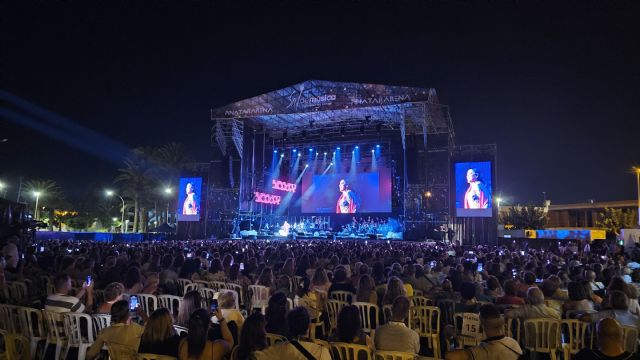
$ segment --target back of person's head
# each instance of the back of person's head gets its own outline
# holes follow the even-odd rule
[[[158,308],[151,314],[145,324],[143,333],[141,338],[141,342],[146,343],[161,343],[175,334],[173,326],[173,319],[170,311],[166,308]]]
[[[587,299],[587,294],[585,293],[585,289],[582,283],[577,281],[571,281],[568,285],[567,290],[568,288],[568,295],[570,300],[575,301],[579,301]]]
[[[384,296],[384,301],[386,305],[392,303],[397,296],[402,296],[406,295],[406,291],[403,282],[397,276],[392,276],[388,279],[386,292]]]
[[[189,291],[183,296],[183,300],[180,304],[177,318],[176,319],[176,325],[184,326],[188,324],[190,314],[197,309],[200,309],[202,306],[202,297],[198,291]]]
[[[610,292],[609,298],[609,302],[611,306],[614,310],[628,310],[629,306],[629,299],[626,294],[622,291],[616,290]]]
[[[488,277],[487,282],[487,288],[490,290],[497,290],[501,288],[500,283],[497,277],[492,275]]]
[[[310,291],[310,285],[311,283],[308,277],[304,276],[302,280],[302,283],[298,290],[298,296],[302,297],[309,293]]]
[[[504,321],[501,317],[499,309],[495,305],[491,304],[487,304],[480,307],[479,313],[481,322],[486,332],[491,334],[491,336],[496,336],[503,333],[504,329]]]
[[[235,309],[236,301],[235,294],[237,294],[233,291],[226,291],[222,290],[219,292],[218,301],[219,307],[222,309]]]
[[[463,282],[461,286],[461,296],[463,300],[471,300],[476,297],[475,296],[476,292],[476,288],[474,284],[470,282]]]
[[[399,296],[394,299],[392,306],[392,317],[396,320],[403,320],[408,317],[410,304],[409,299],[405,296]]]
[[[296,307],[290,311],[287,315],[287,322],[290,333],[293,338],[298,337],[303,335],[307,333],[310,323],[310,317],[308,312],[306,308],[302,307]]]
[[[544,304],[544,296],[541,290],[538,288],[534,286],[535,287],[530,287],[527,291],[527,302],[531,305],[539,305]]]
[[[68,292],[69,288],[69,283],[70,277],[66,274],[59,274],[55,277],[54,282],[54,286],[56,290],[56,292],[60,293],[65,294]]]
[[[251,358],[251,353],[255,351],[261,350],[267,347],[265,324],[266,324],[265,317],[260,313],[254,313],[245,319],[240,336],[238,348],[238,359],[247,359]]]
[[[545,297],[551,297],[555,294],[558,289],[558,287],[557,283],[548,279],[545,279],[540,285],[540,289]]]
[[[124,290],[124,285],[118,282],[114,282],[107,285],[104,290],[104,297],[105,301],[109,302],[114,301],[120,297],[123,294]]]
[[[268,305],[265,316],[266,321],[269,325],[269,328],[281,328],[285,321],[286,316],[287,298],[285,294],[281,291],[277,291],[269,298]]]
[[[333,274],[333,277],[334,283],[342,283],[346,281],[347,274],[345,269],[343,269],[345,268],[340,266],[336,268]]]
[[[285,275],[282,275],[278,277],[276,286],[278,290],[284,290],[288,291],[289,289],[290,284],[290,280],[289,276]]]
[[[504,284],[504,291],[505,295],[510,296],[515,296],[518,292],[518,284],[515,280],[511,279],[512,280],[507,280]]]
[[[188,350],[188,358],[199,358],[204,350],[207,340],[210,321],[210,316],[207,310],[203,309],[197,309],[189,315],[187,340]]]
[[[532,285],[535,284],[536,276],[533,272],[528,271],[526,272],[525,272],[523,277],[524,283],[528,285]]]
[[[340,342],[352,343],[354,339],[362,330],[361,325],[359,310],[355,305],[349,305],[342,308],[338,314],[337,323],[336,334]]]
[[[141,276],[139,268],[135,267],[130,267],[127,272],[125,277],[124,284],[125,288],[128,289],[132,288],[135,285],[140,282],[141,282]]]
[[[123,323],[129,320],[129,302],[125,300],[121,300],[114,303],[111,308],[110,312],[111,316],[111,323]]]
[[[325,271],[322,267],[318,267],[315,271],[312,281],[313,285],[323,285],[327,283],[329,281],[327,275]]]
[[[599,321],[596,326],[598,344],[600,349],[601,348],[606,345],[617,344],[620,348],[624,348],[623,330],[621,326],[615,319],[611,318],[606,318]]]

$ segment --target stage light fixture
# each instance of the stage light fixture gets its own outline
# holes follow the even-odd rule
[[[332,162],[328,165],[332,166],[333,164],[333,162]]]
[[[378,145],[376,145],[377,148],[381,148],[380,147],[379,143]]]
[[[342,148],[338,147],[337,146],[336,150],[340,150]]]
[[[359,150],[359,146],[355,146],[356,151],[358,148]]]
[[[305,164],[305,168],[308,168],[310,166],[307,164]]]
[[[319,154],[319,152],[316,152],[316,156],[320,155]]]
[[[314,150],[311,148],[309,148],[309,151],[312,152]]]
[[[281,154],[280,157],[283,158],[284,156],[284,154]]]
[[[279,151],[275,150],[272,152],[276,153]]]
[[[301,153],[298,153],[298,157],[302,156],[301,155]]]
[[[324,152],[324,155],[327,155],[327,152]]]
[[[375,151],[376,150],[372,149],[371,152],[374,153]]]
[[[295,149],[293,149],[293,152],[296,153],[298,151]]]

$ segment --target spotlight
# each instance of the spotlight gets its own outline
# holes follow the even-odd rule
[[[302,156],[301,155],[301,153],[298,153],[298,157]]]
[[[359,146],[355,146],[355,149],[359,149]]]
[[[336,150],[340,150],[342,148],[338,147],[337,146]]]
[[[312,152],[314,150],[311,148],[309,148],[309,151]]]
[[[375,151],[376,150],[372,149],[371,152],[374,153]]]
[[[332,162],[328,165],[332,166],[333,164],[333,162]]]
[[[275,150],[272,152],[276,153],[279,151]]]
[[[327,155],[327,152],[324,152],[324,155]]]
[[[284,157],[284,153],[283,155],[282,153],[280,157],[283,158]]]
[[[294,154],[296,152],[298,151],[295,149],[293,149]]]
[[[308,168],[309,165],[307,164],[305,164],[305,168]]]
[[[320,155],[319,154],[319,152],[316,152],[316,156]]]
[[[377,148],[381,148],[380,147],[379,143],[378,145],[376,145]]]

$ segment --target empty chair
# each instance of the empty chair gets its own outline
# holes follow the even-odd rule
[[[370,350],[367,346],[363,345],[352,344],[339,342],[330,342],[332,358],[335,360],[360,360],[364,359],[371,360],[372,358]]]
[[[581,349],[589,347],[586,336],[587,330],[591,327],[590,323],[577,320],[561,320],[562,334],[562,349],[565,360],[569,360],[571,356],[577,354]]]
[[[183,289],[184,290],[184,294],[183,295],[189,292],[194,291],[198,291],[200,287],[199,286],[198,284],[194,283],[189,283],[185,285]]]
[[[87,349],[95,342],[96,336],[93,325],[93,319],[90,315],[81,313],[64,313],[64,320],[65,328],[68,338],[67,345],[64,354],[65,359],[71,347],[78,347],[78,359],[84,359],[86,356]]]
[[[148,317],[154,311],[158,308],[158,304],[157,299],[154,295],[146,294],[135,294],[138,298],[139,303],[142,309],[147,315]]]
[[[538,353],[549,353],[552,360],[557,359],[556,352],[560,347],[560,321],[552,319],[541,319],[526,319],[524,322],[524,339],[525,347],[530,351]]]
[[[249,293],[251,300],[251,304],[250,302],[251,309],[260,308],[263,313],[268,305],[269,295],[269,288],[264,286],[258,285],[249,285],[248,290],[249,288]]]
[[[30,354],[36,358],[38,346],[41,342],[46,342],[47,336],[45,325],[44,317],[41,310],[25,307],[19,307],[18,312],[19,322],[21,323],[20,327],[24,336],[26,336],[30,341]]]
[[[59,360],[63,350],[66,346],[68,339],[64,326],[64,318],[63,314],[44,310],[43,311],[44,318],[47,326],[47,340],[45,346],[44,353],[46,354],[49,345],[56,345],[55,356],[55,360]]]
[[[220,289],[224,289],[227,288],[227,284],[225,282],[217,281],[212,281],[207,283],[207,286],[214,290],[219,291]]]
[[[625,345],[625,351],[632,353],[636,353],[638,350],[638,329],[634,327],[628,326],[622,326],[623,332],[623,337]]]
[[[159,307],[163,307],[169,309],[170,312],[174,317],[177,316],[180,305],[182,298],[178,296],[172,295],[158,295],[157,298]]]
[[[337,318],[339,313],[342,308],[348,305],[349,303],[333,299],[329,299],[327,303],[327,314],[329,318],[330,326],[331,330],[334,330],[337,326]]]
[[[421,338],[427,338],[427,347],[433,350],[434,357],[439,358],[441,357],[440,350],[440,341],[439,343],[441,318],[440,317],[440,311],[439,307],[429,306],[423,307],[416,307],[412,309],[414,318],[412,322],[412,328],[418,333]]]

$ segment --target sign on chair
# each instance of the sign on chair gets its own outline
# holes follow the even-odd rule
[[[463,317],[461,333],[464,336],[475,338],[477,340],[481,340],[482,337],[480,327],[480,323],[479,314],[475,313],[463,313]]]

